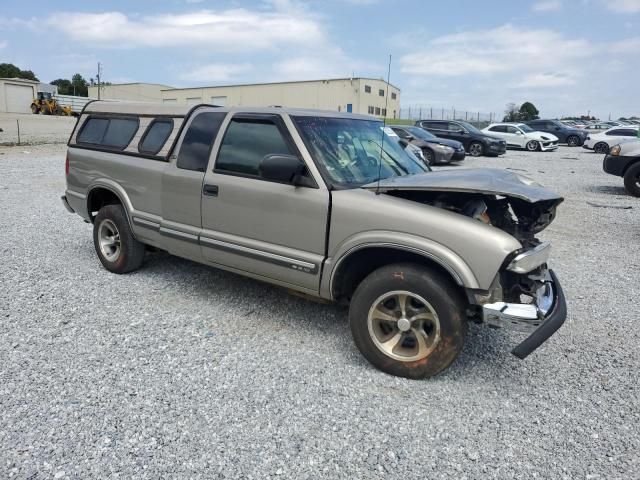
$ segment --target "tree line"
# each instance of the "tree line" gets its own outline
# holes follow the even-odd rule
[[[49,83],[58,87],[58,93],[61,95],[71,95],[75,96],[88,97],[88,90],[89,86],[96,85],[96,81],[92,78],[87,80],[77,72],[69,79],[60,78],[52,81]],[[0,63],[0,78],[18,78],[36,81],[40,81],[32,70],[22,70],[18,67],[9,63]],[[102,85],[110,85],[110,82],[103,82]]]
[[[528,101],[519,106],[515,103],[507,103],[505,111],[505,115],[503,119],[504,122],[515,122],[535,120],[539,118],[539,111],[532,103]]]

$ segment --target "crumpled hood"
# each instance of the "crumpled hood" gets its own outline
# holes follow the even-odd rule
[[[380,192],[399,190],[480,193],[518,198],[531,203],[542,201],[556,201],[556,205],[562,202],[563,198],[529,178],[506,170],[478,168],[480,169],[441,170],[380,180]],[[372,191],[378,189],[378,183],[374,182],[361,187]]]

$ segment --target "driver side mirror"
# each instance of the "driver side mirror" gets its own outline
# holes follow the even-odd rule
[[[313,186],[312,182],[309,178],[304,176],[306,167],[303,161],[295,155],[277,154],[271,154],[265,156],[261,161],[259,165],[259,172],[261,177],[267,180],[282,183],[287,183],[296,186]]]

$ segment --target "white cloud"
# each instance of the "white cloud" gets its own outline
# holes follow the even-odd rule
[[[536,73],[527,76],[513,87],[520,88],[547,88],[563,86],[573,85],[577,82],[573,76],[560,73]]]
[[[551,30],[518,28],[507,24],[493,29],[469,31],[437,38],[428,43],[424,50],[402,56],[400,60],[401,68],[404,73],[422,76],[463,76],[471,74],[489,75],[498,73],[549,70],[554,70],[559,67],[566,67],[568,62],[585,58],[593,54],[594,48],[584,39],[567,39],[561,34]]]
[[[562,2],[559,0],[543,0],[539,1],[532,5],[531,9],[535,12],[544,12],[557,11],[562,8]]]
[[[640,36],[630,38],[611,44],[610,51],[616,54],[640,54]]]
[[[321,26],[314,17],[302,15],[300,11],[277,11],[267,12],[236,9],[220,11],[203,10],[198,12],[182,14],[168,14],[139,17],[130,17],[120,12],[88,13],[57,13],[50,16],[46,22],[50,27],[61,31],[71,39],[108,48],[137,47],[210,47],[216,51],[249,51],[270,49],[289,44],[313,46],[326,40]]]
[[[6,48],[8,44],[7,41],[0,41],[0,49],[2,49]]]
[[[229,64],[215,63],[201,66],[190,72],[180,75],[180,79],[185,81],[198,83],[207,82],[215,82],[228,81],[234,79],[237,75],[247,73],[253,68],[249,63],[235,64]]]
[[[640,0],[602,0],[601,3],[607,8],[612,11],[619,13],[636,13],[640,12]]]

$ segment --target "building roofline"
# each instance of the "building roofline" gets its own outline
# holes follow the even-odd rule
[[[35,84],[46,83],[44,82],[36,81],[28,79],[20,78],[16,78],[18,77],[12,78],[2,77],[1,76],[0,81],[8,81],[21,82]]]
[[[107,85],[102,84],[101,87],[115,87],[119,86],[140,85],[154,85],[164,87],[169,87],[166,89],[170,90],[175,88],[173,87],[168,85],[156,83],[140,82],[130,82],[126,83],[114,83]],[[89,85],[89,87],[99,87],[97,86],[99,85],[95,84],[93,85]]]
[[[402,90],[393,84],[389,83],[385,80],[381,78],[365,77],[344,77],[342,78],[335,78],[292,81],[271,82],[253,83],[245,83],[221,85],[212,85],[189,87],[173,88],[173,87],[161,90],[162,92],[180,90],[196,90],[212,88],[228,88],[235,87],[254,86],[275,85],[292,84],[325,82],[351,80],[366,80],[381,81],[388,84],[400,92]]]

